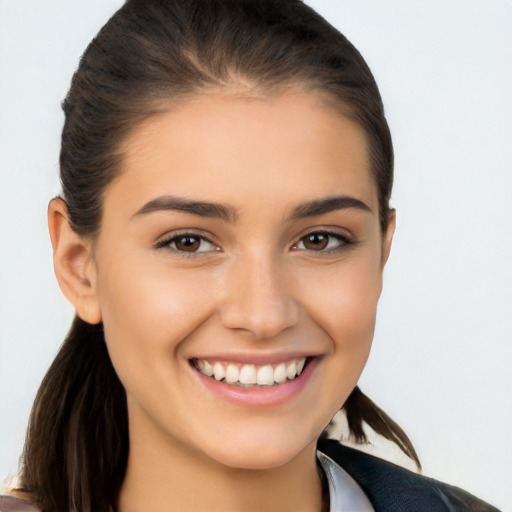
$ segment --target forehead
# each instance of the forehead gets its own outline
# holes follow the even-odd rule
[[[110,187],[127,196],[135,197],[140,204],[165,193],[187,197],[216,200],[242,207],[255,200],[273,198],[281,203],[295,200],[308,200],[328,194],[350,194],[364,201],[371,207],[377,209],[377,195],[370,169],[366,137],[362,128],[326,102],[319,94],[296,89],[272,96],[257,96],[228,91],[197,96],[181,102],[162,113],[151,117],[133,130],[122,145],[123,164],[120,175]]]

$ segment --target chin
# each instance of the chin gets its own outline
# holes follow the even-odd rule
[[[225,466],[237,469],[256,470],[268,470],[278,468],[292,462],[296,457],[308,456],[309,451],[314,454],[316,450],[316,443],[320,433],[317,437],[299,438],[285,433],[278,436],[255,436],[250,438],[234,439],[223,445],[219,444],[204,452],[212,459]]]

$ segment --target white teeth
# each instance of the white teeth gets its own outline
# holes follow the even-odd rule
[[[304,369],[306,358],[280,363],[274,368],[270,363],[257,368],[256,365],[250,364],[239,365],[234,363],[227,363],[218,361],[213,364],[204,359],[197,359],[195,362],[196,368],[204,375],[215,378],[218,381],[222,381],[232,385],[242,385],[247,387],[254,386],[271,386],[295,379]]]
[[[286,374],[288,378],[288,379],[292,379],[296,376],[297,372],[297,365],[293,360],[286,368]]]
[[[254,365],[247,364],[243,365],[240,371],[239,378],[240,383],[245,384],[257,384],[257,376],[256,369]]]
[[[239,372],[238,367],[234,364],[229,364],[226,369],[226,374],[225,376],[226,382],[230,383],[234,383],[238,381],[239,379]]]
[[[224,367],[221,363],[217,362],[213,365],[213,374],[215,379],[219,381],[223,379],[225,376],[225,371]]]
[[[203,364],[202,372],[206,375],[211,377],[213,374],[213,368],[211,364],[207,361],[206,360],[202,360]]]
[[[287,378],[286,371],[286,367],[284,363],[281,363],[275,368],[274,373],[274,381],[277,383],[281,383],[285,382]]]
[[[257,385],[265,385],[270,386],[274,384],[274,371],[271,365],[267,365],[260,367],[257,373]]]

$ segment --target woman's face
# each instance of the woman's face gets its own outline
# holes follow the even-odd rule
[[[272,468],[288,462],[308,448],[314,451],[315,441],[356,384],[370,351],[384,263],[391,243],[392,225],[384,238],[380,232],[376,188],[370,172],[364,134],[358,126],[323,103],[320,97],[310,92],[291,90],[278,96],[261,98],[227,92],[197,97],[143,123],[125,140],[122,174],[106,189],[101,230],[95,245],[91,279],[100,309],[110,356],[127,393],[131,442],[142,439],[160,449],[180,450],[237,468]]]

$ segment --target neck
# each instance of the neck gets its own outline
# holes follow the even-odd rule
[[[322,508],[322,488],[316,464],[316,442],[310,444],[292,460],[280,466],[267,469],[243,469],[229,467],[168,438],[158,441],[158,436],[136,437],[130,427],[130,451],[126,475],[119,497],[119,510],[123,512],[175,512],[186,510],[190,512],[241,512],[260,512],[264,510],[273,510],[281,512],[320,512]]]

